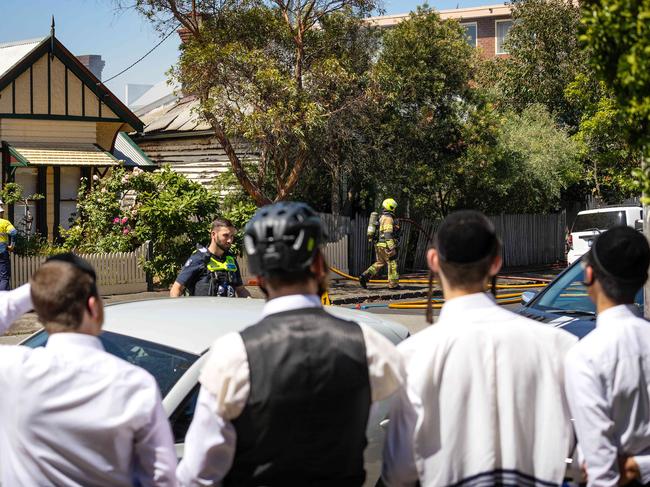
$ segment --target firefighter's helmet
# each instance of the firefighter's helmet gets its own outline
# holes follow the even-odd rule
[[[387,211],[392,212],[394,212],[397,207],[397,202],[392,198],[386,198],[382,203],[382,208]]]

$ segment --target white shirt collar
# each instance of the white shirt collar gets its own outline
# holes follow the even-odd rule
[[[481,292],[458,297],[445,302],[442,308],[439,316],[439,320],[452,318],[456,315],[475,310],[494,307],[495,305],[494,299],[491,294]]]
[[[640,317],[640,309],[635,305],[630,305],[624,304],[609,308],[597,315],[596,325],[597,327],[608,323],[614,323],[619,320],[631,317]]]
[[[265,305],[262,312],[262,317],[281,312],[305,308],[318,308],[322,307],[321,301],[319,297],[315,295],[297,294],[279,297],[269,300]]]
[[[65,348],[72,346],[90,348],[103,351],[104,347],[98,337],[82,333],[66,332],[53,333],[48,337],[47,348]]]

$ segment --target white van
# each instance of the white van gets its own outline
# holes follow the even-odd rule
[[[568,240],[568,244],[569,250],[567,256],[568,264],[571,264],[578,259],[589,250],[594,240],[599,234],[616,225],[627,225],[633,228],[637,227],[636,222],[642,219],[642,208],[631,206],[612,206],[592,210],[588,210],[579,212],[573,224]]]

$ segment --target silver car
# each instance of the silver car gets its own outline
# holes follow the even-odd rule
[[[259,320],[265,301],[257,299],[238,299],[199,297],[173,299],[167,298],[120,303],[106,306],[104,330],[100,338],[107,351],[150,372],[158,382],[163,399],[163,405],[172,426],[178,458],[183,456],[185,435],[192,420],[199,390],[198,377],[212,343],[218,338],[230,332],[237,332]],[[372,407],[367,430],[368,446],[365,453],[366,485],[374,485],[380,473],[382,448],[384,435],[380,423],[386,419],[389,405],[387,400]],[[368,325],[396,344],[408,337],[408,331],[404,326],[383,317],[351,309],[331,306],[325,309],[336,316]],[[21,343],[31,347],[43,346],[47,340],[47,333],[41,330]]]

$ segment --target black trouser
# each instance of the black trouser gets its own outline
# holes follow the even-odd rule
[[[8,251],[3,251],[5,252],[0,252],[0,291],[10,290],[11,268],[10,257]]]

